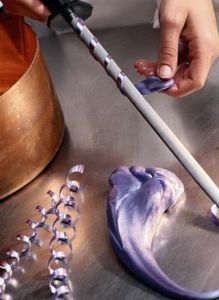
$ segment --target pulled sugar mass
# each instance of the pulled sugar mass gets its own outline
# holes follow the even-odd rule
[[[116,253],[127,267],[139,278],[148,285],[163,294],[174,299],[219,299],[219,289],[208,292],[197,292],[185,289],[177,284],[172,280],[161,270],[154,257],[152,251],[152,245],[154,234],[161,220],[162,216],[170,207],[174,205],[184,192],[184,188],[182,183],[176,175],[169,171],[159,168],[130,167],[120,167],[114,171],[110,178],[111,189],[107,203],[107,216],[109,232],[112,245]]]

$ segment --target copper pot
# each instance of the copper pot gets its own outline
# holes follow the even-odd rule
[[[11,16],[1,16],[0,19],[0,124],[0,199],[1,199],[11,194],[28,183],[41,172],[54,156],[60,146],[64,132],[64,121],[62,112],[49,75],[41,55],[38,41],[30,28],[23,22],[22,18]]]

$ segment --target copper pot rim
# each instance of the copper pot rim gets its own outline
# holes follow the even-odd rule
[[[39,42],[35,35],[31,29],[26,23],[25,26],[29,31],[32,35],[33,40],[36,42],[36,48],[34,52],[33,59],[32,59],[30,64],[27,69],[19,79],[6,91],[2,94],[0,96],[0,103],[6,99],[10,94],[14,92],[14,90],[18,88],[19,86],[23,85],[28,76],[36,62],[36,61],[40,54],[40,49]]]
[[[10,85],[8,89],[3,92],[0,96],[0,111],[2,108],[4,114],[4,109],[8,112],[14,111],[11,104],[16,103],[17,99],[17,94],[21,95],[25,101],[29,102],[29,100],[33,101],[35,99],[28,99],[30,94],[28,90],[34,92],[30,85],[34,81],[37,80],[31,76],[39,76],[39,83],[40,79],[43,85],[45,84],[45,88],[49,96],[49,101],[45,101],[45,98],[40,97],[40,101],[36,101],[38,106],[42,102],[50,103],[48,107],[52,107],[52,110],[48,110],[48,114],[50,120],[47,132],[49,135],[51,132],[51,140],[45,140],[46,135],[42,135],[42,141],[46,141],[48,145],[43,153],[44,157],[38,163],[37,153],[31,156],[29,161],[28,161],[30,168],[28,172],[24,171],[26,167],[19,167],[16,171],[11,180],[9,180],[3,176],[3,180],[0,184],[4,185],[4,179],[6,183],[5,188],[0,189],[0,200],[8,197],[30,183],[35,178],[45,169],[55,156],[62,142],[65,131],[65,126],[64,117],[60,107],[58,99],[45,64],[40,49],[40,43],[32,29],[26,24],[24,24],[25,29],[28,34],[26,46],[28,47],[28,43],[32,43],[27,62],[25,71],[23,71],[14,83]],[[10,165],[5,165],[5,169],[9,168],[11,171],[13,168],[13,160],[19,161],[13,153],[11,156]],[[48,80],[47,85],[43,80],[39,73],[43,72],[45,76]],[[27,93],[20,93],[28,86]],[[32,132],[32,127],[27,127],[28,132]],[[9,140],[6,136],[3,131],[3,136],[5,140]],[[0,134],[0,142],[4,141]],[[52,122],[55,116],[57,122]],[[44,119],[43,124],[48,121],[47,119]],[[38,73],[34,71],[38,67]],[[40,144],[37,141],[34,145]],[[6,61],[10,62],[10,58]],[[13,133],[13,128],[10,129]],[[13,142],[11,146],[13,149]],[[38,154],[42,157],[41,153]]]

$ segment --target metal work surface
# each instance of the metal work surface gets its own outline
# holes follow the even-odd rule
[[[146,286],[125,269],[112,251],[108,238],[105,209],[108,190],[108,179],[112,171],[120,165],[137,165],[167,168],[177,174],[185,185],[186,195],[164,218],[154,242],[154,253],[162,269],[179,284],[194,290],[203,291],[219,288],[218,270],[219,266],[219,228],[212,224],[207,215],[212,203],[126,98],[118,90],[113,82],[91,56],[86,48],[73,33],[60,36],[53,36],[41,40],[41,46],[65,116],[66,124],[66,131],[62,147],[55,158],[42,174],[31,183],[17,193],[0,203],[0,213],[1,241],[0,248],[1,258],[4,258],[4,251],[15,244],[17,233],[28,233],[28,226],[24,223],[28,218],[37,219],[35,205],[49,206],[49,199],[46,193],[50,188],[57,193],[69,168],[76,163],[84,163],[85,171],[81,182],[83,197],[81,208],[81,217],[77,230],[77,236],[73,245],[72,278],[75,300],[121,300],[144,300],[167,299]],[[202,91],[183,99],[173,99],[163,94],[154,94],[146,97],[150,103],[218,185],[219,183],[219,128],[218,124],[219,114],[219,88],[218,84],[219,64],[215,64],[210,73],[207,84]],[[159,41],[158,32],[145,25],[94,32],[103,45],[128,76],[135,82],[141,79],[135,72],[133,68],[134,61],[139,58],[156,58]],[[37,254],[36,261],[23,260],[24,272],[15,274],[17,287],[10,286],[9,292],[13,299],[51,299],[48,284],[47,263],[49,256],[45,242],[42,248],[33,247],[33,251]],[[49,234],[42,232],[40,237],[51,238]]]

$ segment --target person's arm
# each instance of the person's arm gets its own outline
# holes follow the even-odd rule
[[[211,0],[161,0],[159,15],[161,35],[161,44],[157,64],[146,60],[140,60],[136,62],[135,66],[138,72],[143,75],[156,74],[161,78],[166,79],[174,77],[176,82],[174,86],[167,91],[168,95],[181,97],[190,94],[202,88],[205,83],[210,68],[219,54],[219,41],[214,10]],[[184,62],[179,65],[178,60],[179,40],[186,42],[188,49],[188,54]]]
[[[44,4],[39,0],[2,0],[3,3],[8,12],[13,14],[25,16],[28,16],[37,20],[42,21],[46,21],[50,13]]]

